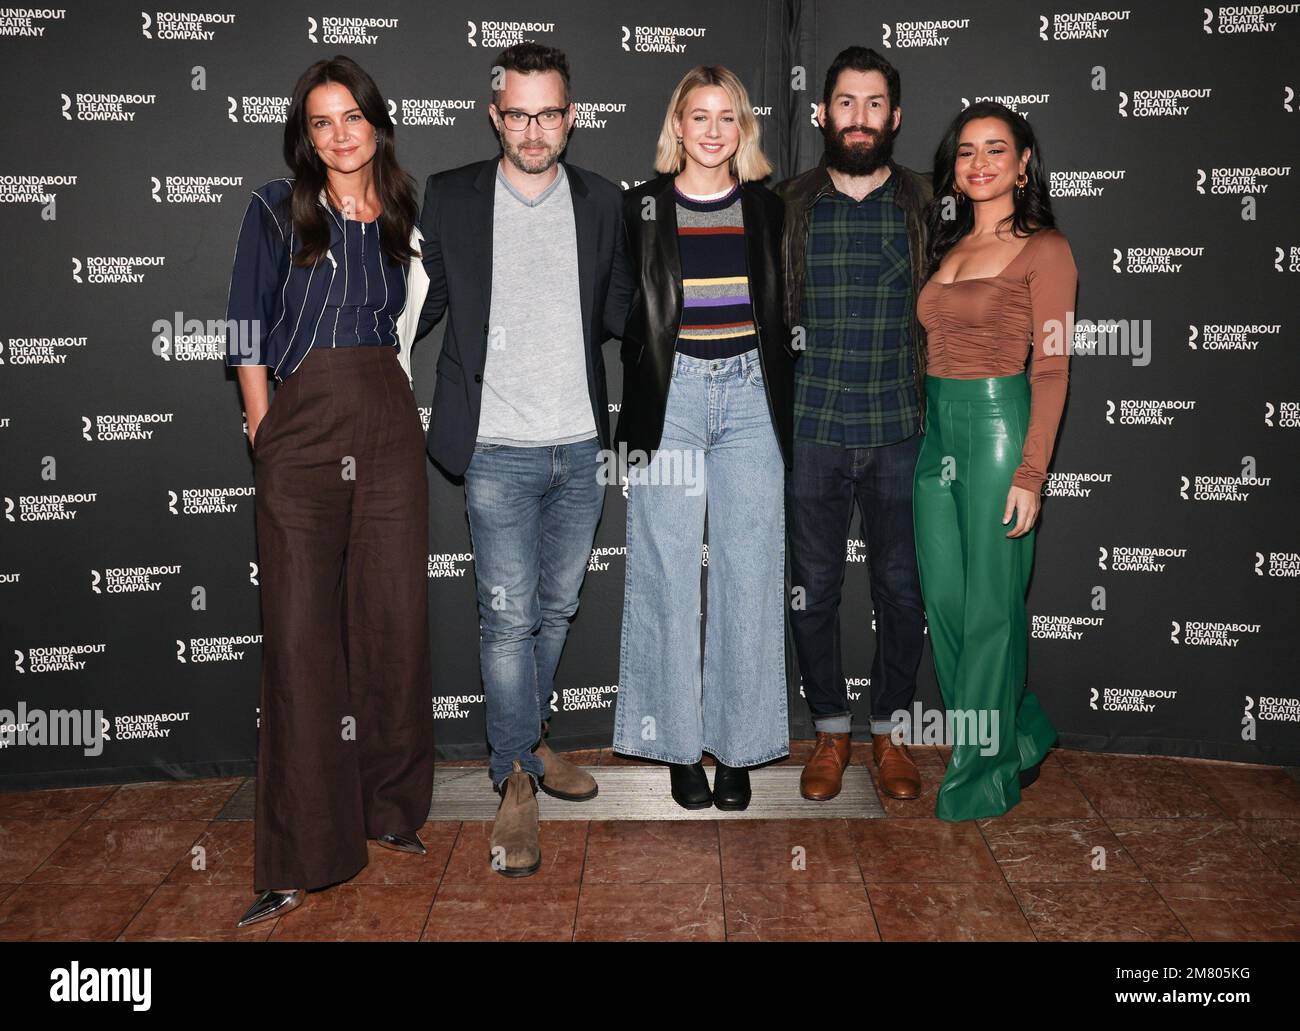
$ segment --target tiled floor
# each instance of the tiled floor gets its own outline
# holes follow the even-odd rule
[[[219,816],[245,782],[240,778],[0,794],[0,939],[220,939],[243,940],[339,939],[1026,940],[1300,940],[1300,785],[1295,770],[1055,750],[1020,805],[1005,817],[956,825],[933,818],[934,793],[946,764],[942,749],[916,748],[927,792],[916,802],[884,800],[885,819],[722,821],[715,822],[555,821],[542,824],[543,869],[529,879],[508,879],[491,872],[487,860],[490,822],[429,822],[420,830],[430,854],[421,858],[370,847],[370,865],[350,882],[309,896],[303,907],[279,920],[236,931],[233,924],[251,901],[253,823]],[[582,765],[618,765],[628,760],[595,751],[568,755]],[[802,763],[812,743],[797,742],[789,762]],[[869,747],[855,745],[854,763],[869,764]]]

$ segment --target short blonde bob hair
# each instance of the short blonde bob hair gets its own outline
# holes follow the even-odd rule
[[[683,119],[689,94],[698,86],[720,86],[727,94],[739,128],[739,146],[730,160],[730,170],[741,182],[760,180],[771,174],[772,166],[763,153],[760,144],[760,129],[744,85],[734,73],[721,65],[700,65],[688,71],[675,88],[668,105],[657,144],[654,167],[657,172],[675,174],[683,168],[686,160],[684,145],[680,143],[673,125],[674,116]]]

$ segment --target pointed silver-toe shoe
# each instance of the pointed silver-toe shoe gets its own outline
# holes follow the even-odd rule
[[[303,890],[294,890],[287,892],[268,890],[263,892],[237,923],[237,927],[241,928],[274,917],[283,915],[300,906],[307,893]]]
[[[382,835],[375,839],[378,844],[389,849],[423,855],[428,853],[418,834],[406,835],[390,833]]]

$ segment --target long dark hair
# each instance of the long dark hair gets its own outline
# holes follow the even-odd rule
[[[373,161],[373,176],[383,215],[379,222],[381,248],[392,264],[403,264],[417,253],[410,247],[410,236],[418,215],[414,179],[398,165],[395,144],[395,129],[385,101],[371,77],[355,61],[341,54],[312,64],[297,81],[287,113],[284,137],[284,157],[294,176],[290,215],[301,244],[293,259],[298,266],[311,266],[322,260],[329,247],[330,232],[325,213],[319,203],[320,190],[326,186],[327,170],[311,144],[305,101],[312,90],[325,83],[337,83],[350,91],[365,118],[376,130],[376,151]]]
[[[1002,222],[1010,221],[1016,234],[1026,236],[1038,229],[1055,228],[1056,223],[1051,209],[1047,175],[1033,129],[1023,116],[996,102],[983,101],[970,105],[953,120],[936,151],[932,176],[934,195],[926,214],[928,233],[926,278],[934,274],[947,251],[972,229],[974,222],[973,205],[966,196],[954,192],[954,165],[963,129],[971,120],[993,117],[1007,123],[1014,141],[1017,160],[1026,147],[1032,150],[1025,171],[1027,184],[1013,191],[1014,202],[1013,213]],[[945,218],[943,213],[955,203],[955,218]]]

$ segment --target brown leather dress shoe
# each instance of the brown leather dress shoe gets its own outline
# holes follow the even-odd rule
[[[890,734],[872,734],[873,757],[878,770],[881,790],[894,799],[913,800],[919,797],[921,790],[921,782],[918,770],[906,746],[894,744]]]
[[[800,780],[800,789],[802,797],[815,801],[825,801],[835,798],[841,791],[843,773],[849,762],[851,748],[850,733],[817,732],[814,751],[803,769]]]

